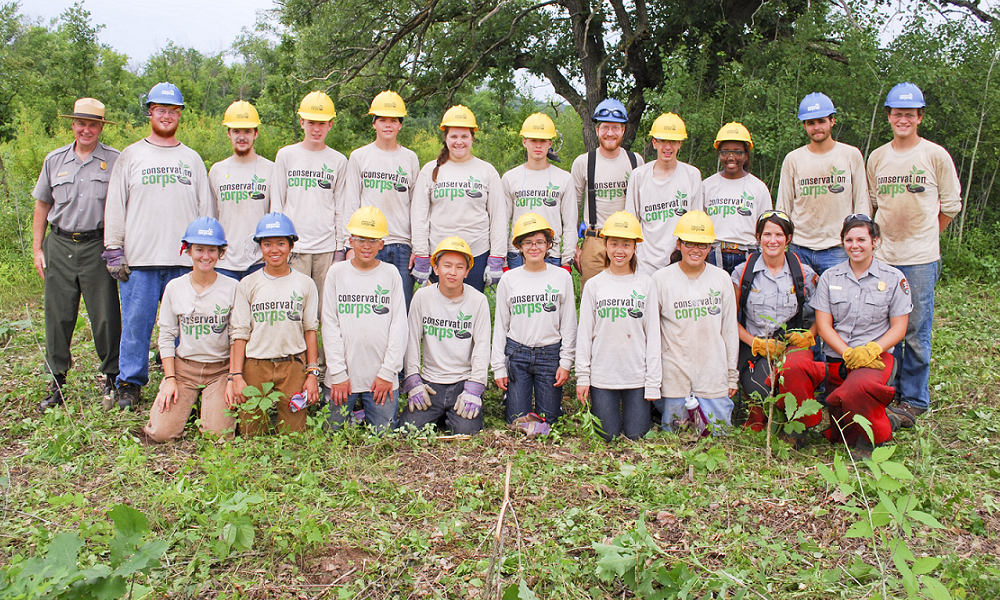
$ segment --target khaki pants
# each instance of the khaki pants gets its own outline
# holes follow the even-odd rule
[[[178,394],[176,404],[172,405],[169,411],[161,412],[155,404],[151,409],[148,422],[143,429],[151,440],[159,442],[179,439],[182,435],[193,406],[201,394],[200,429],[203,433],[232,437],[235,429],[236,418],[226,415],[227,407],[225,400],[226,377],[229,370],[229,361],[203,363],[174,357],[175,378]]]
[[[307,275],[313,280],[317,288],[318,294],[318,314],[322,315],[322,305],[326,275],[333,262],[334,252],[325,252],[327,253],[307,254],[296,254],[291,257],[288,264],[297,271]]]
[[[603,239],[597,237],[587,236],[584,239],[580,260],[581,278],[581,288],[590,279],[605,269],[606,250]]]
[[[243,377],[248,385],[261,389],[264,382],[274,382],[273,390],[282,392],[284,396],[277,402],[277,431],[284,433],[305,431],[307,410],[303,409],[297,412],[290,412],[289,401],[292,395],[302,391],[306,377],[305,368],[305,353],[293,357],[291,361],[275,362],[263,359],[246,358],[243,367]],[[239,410],[239,426],[241,435],[249,437],[270,433],[270,417],[263,411],[259,410],[250,412]]]

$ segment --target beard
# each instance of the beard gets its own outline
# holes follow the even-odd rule
[[[179,122],[175,122],[169,125],[165,125],[155,119],[150,120],[153,133],[158,136],[168,138],[173,136],[176,132],[178,128]]]
[[[240,157],[245,157],[249,155],[253,150],[253,145],[250,145],[244,150],[238,147],[234,146],[234,152],[235,156]]]

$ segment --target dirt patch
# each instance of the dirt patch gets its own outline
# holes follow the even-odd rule
[[[300,564],[301,573],[311,585],[349,584],[356,576],[365,572],[368,565],[376,560],[375,556],[366,550],[345,545],[332,544],[321,548],[310,556],[303,559]]]

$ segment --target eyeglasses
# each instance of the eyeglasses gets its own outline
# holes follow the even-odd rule
[[[689,242],[684,240],[680,240],[681,244],[686,247],[690,249],[695,249],[695,248],[703,250],[707,249],[712,245],[707,243],[701,243]]]
[[[719,150],[718,153],[720,157],[726,157],[733,156],[731,157],[741,158],[747,154],[747,152],[742,150]]]
[[[904,113],[892,112],[889,114],[890,118],[900,120],[898,119],[914,120],[918,117],[918,113]]]
[[[534,241],[525,240],[521,242],[521,248],[543,248],[548,245],[548,241],[544,240],[540,240]]]
[[[357,236],[352,236],[353,241],[357,243],[362,246],[369,245],[374,245],[381,241],[380,239],[376,239]]]
[[[775,210],[766,212],[759,217],[758,222],[763,221],[773,216],[783,220],[790,223],[790,217],[784,212]]]
[[[624,112],[619,109],[613,109],[603,108],[594,113],[594,120],[600,120],[600,118],[605,117],[612,116],[619,119],[628,119]]]
[[[168,115],[172,117],[177,117],[180,115],[180,111],[176,109],[170,109],[162,107],[156,107],[151,110],[151,112],[154,116],[161,117],[165,115]]]
[[[864,222],[873,222],[870,216],[864,213],[854,213],[847,216],[844,220],[845,224],[852,220],[858,220]]]

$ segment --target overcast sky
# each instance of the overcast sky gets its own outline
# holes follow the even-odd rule
[[[181,47],[190,47],[204,53],[215,53],[228,49],[243,27],[253,28],[258,10],[273,8],[274,0],[176,0],[153,2],[149,0],[84,0],[83,7],[91,13],[91,23],[106,26],[99,34],[99,41],[128,56],[135,61],[142,62],[170,41]],[[41,17],[46,24],[73,5],[73,0],[21,0],[21,13],[32,19]]]

